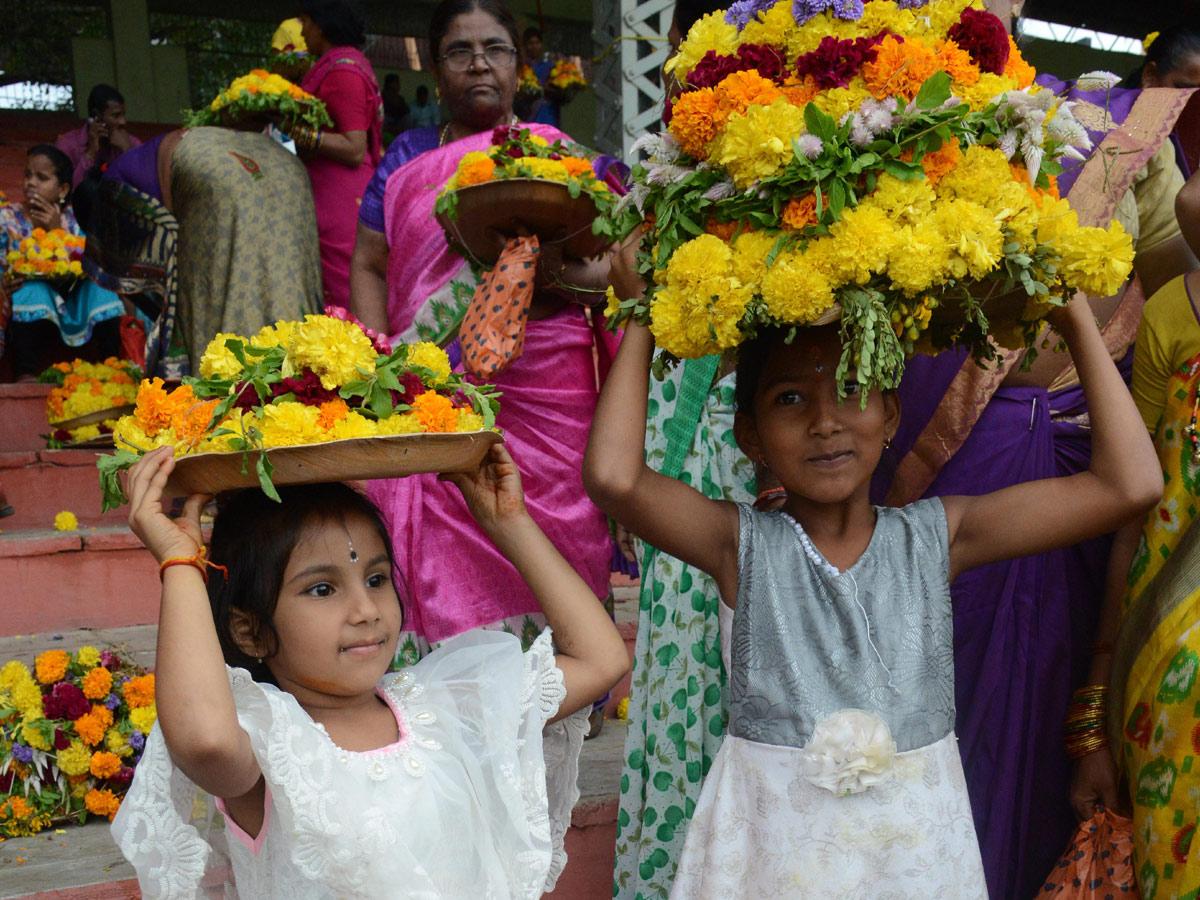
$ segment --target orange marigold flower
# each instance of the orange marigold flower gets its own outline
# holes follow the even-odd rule
[[[94,753],[91,758],[89,766],[90,773],[97,778],[108,778],[118,773],[122,767],[121,759],[114,753],[104,751]]]
[[[724,111],[726,119],[729,115],[744,113],[751,105],[769,106],[782,96],[778,87],[771,81],[765,78],[756,71],[750,70],[732,73],[720,82],[714,91],[719,107]]]
[[[109,379],[111,383],[121,385],[129,385],[133,383],[133,380],[127,372],[123,371],[117,371]]]
[[[64,362],[55,363],[51,367],[65,374],[71,372],[72,364],[64,361]]]
[[[60,418],[64,416],[64,410],[65,396],[62,388],[54,388],[47,397],[47,408],[55,417]]]
[[[730,241],[738,228],[738,222],[720,222],[711,217],[707,220],[705,229],[707,233],[716,236],[725,241]]]
[[[47,236],[46,230],[40,227],[36,227],[31,231],[31,236],[34,240],[39,242],[45,239]]]
[[[41,684],[52,684],[61,680],[65,676],[70,657],[68,653],[62,650],[51,650],[43,653],[35,659],[36,677]]]
[[[26,818],[32,816],[36,810],[22,796],[10,796],[2,803],[0,803],[0,819],[7,818]]]
[[[489,158],[482,158],[469,163],[458,172],[457,187],[464,187],[485,182],[492,180],[496,164]]]
[[[105,667],[96,667],[86,674],[81,681],[81,687],[84,694],[88,699],[97,700],[104,699],[110,693],[112,684],[112,673]]]
[[[779,89],[786,100],[793,105],[802,108],[815,99],[820,90],[817,86],[815,80],[812,76],[805,76],[803,80],[798,83],[787,83]]]
[[[785,228],[798,231],[810,225],[815,224],[817,220],[816,209],[816,199],[814,194],[810,193],[801,198],[793,198],[788,201],[781,215],[781,220]]]
[[[184,386],[172,392],[172,400],[186,388],[187,394],[178,396],[178,402],[172,414],[171,422],[180,443],[196,444],[207,430],[214,409],[221,402],[216,399],[204,401],[197,401],[190,387]]]
[[[1048,176],[1049,182],[1049,189],[1043,189],[1030,183],[1028,170],[1023,164],[1011,162],[1009,164],[1014,180],[1023,186],[1033,199],[1036,205],[1041,208],[1044,198],[1048,196],[1055,200],[1061,199],[1057,183],[1057,176],[1052,175]]]
[[[941,69],[947,73],[955,83],[969,86],[977,83],[980,76],[980,69],[972,60],[969,53],[959,47],[955,41],[948,39],[937,44],[937,54],[940,60]]]
[[[449,398],[431,391],[427,391],[415,398],[412,404],[412,409],[426,432],[453,432],[457,430],[458,412]]]
[[[953,139],[943,143],[939,149],[925,154],[921,161],[927,178],[932,186],[936,186],[944,176],[957,167],[961,160],[963,155],[957,139]]]
[[[703,88],[680,95],[674,103],[669,129],[679,141],[684,151],[696,160],[704,159],[706,145],[714,138],[720,125],[724,120],[724,115],[721,111],[714,91],[710,88]]]
[[[156,377],[150,380],[142,382],[139,388],[134,415],[138,424],[147,435],[153,437],[160,431],[169,427],[174,408],[170,396],[164,388],[162,379]]]
[[[84,383],[86,379],[83,376],[76,373],[71,373],[65,377],[62,387],[68,394],[80,385]]]
[[[868,90],[879,100],[891,96],[901,96],[909,100],[913,99],[924,82],[940,68],[938,57],[934,51],[919,39],[901,39],[889,34],[880,44],[875,60],[864,64],[862,74]]]
[[[130,679],[123,685],[123,697],[128,706],[132,709],[148,706],[155,701],[155,677],[153,673],[142,676],[138,676]]]
[[[1009,39],[1009,55],[1004,70],[1003,75],[1016,81],[1019,89],[1025,89],[1032,84],[1036,75],[1036,69],[1025,61],[1011,35]]]
[[[77,735],[86,745],[94,747],[103,740],[108,727],[94,711],[86,714],[74,720],[74,728]]]
[[[594,174],[591,163],[588,160],[576,157],[563,157],[562,162],[567,171],[569,176],[576,177]]]
[[[94,815],[102,815],[112,820],[119,808],[121,801],[112,791],[107,789],[101,790],[91,789],[84,797],[85,808]]]
[[[319,413],[317,421],[317,426],[326,431],[330,430],[339,422],[347,418],[349,412],[349,408],[346,402],[340,398],[335,398],[319,405]]]

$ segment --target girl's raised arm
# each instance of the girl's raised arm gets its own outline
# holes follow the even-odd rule
[[[158,717],[171,757],[183,772],[201,788],[219,798],[242,797],[256,787],[262,776],[248,737],[238,724],[234,702],[214,624],[204,581],[199,570],[190,564],[165,568],[158,629],[155,675]],[[128,480],[131,528],[159,562],[196,557],[202,546],[200,513],[208,498],[197,493],[189,497],[178,520],[169,519],[162,510],[162,493],[175,463],[172,448],[164,447],[151,452],[131,469]]]
[[[738,523],[737,508],[731,503],[709,499],[690,486],[652,470],[644,461],[649,370],[654,347],[652,336],[646,327],[630,323],[626,328],[617,356],[604,386],[593,422],[583,469],[583,481],[588,493],[597,505],[645,542],[712,575],[730,607],[736,603]]]
[[[446,474],[441,477],[458,485],[474,517],[534,592],[553,631],[557,664],[562,672],[567,695],[553,720],[560,719],[592,704],[614,686],[630,668],[624,642],[600,601],[526,511],[518,469],[507,449],[495,444],[475,472]]]
[[[1083,386],[1090,418],[1093,447],[1089,469],[1079,474],[1024,483],[976,497],[945,497],[950,539],[951,577],[987,562],[1033,554],[1067,546],[1111,532],[1147,511],[1162,496],[1162,478],[1154,448],[1130,394],[1108,352],[1086,299],[1079,296],[1060,312],[1054,325],[1067,343]]]

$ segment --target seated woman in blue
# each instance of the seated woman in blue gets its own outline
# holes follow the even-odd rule
[[[47,347],[57,342],[73,348],[82,346],[95,336],[102,356],[120,355],[119,318],[125,310],[119,296],[83,278],[69,285],[42,279],[24,279],[8,273],[7,255],[38,228],[50,231],[58,228],[74,235],[83,235],[69,204],[74,167],[66,155],[51,144],[38,144],[28,151],[24,175],[24,202],[0,206],[0,262],[4,267],[4,276],[0,284],[0,356],[7,349],[3,334],[10,309],[12,320],[7,329],[15,378],[28,380],[35,375]]]

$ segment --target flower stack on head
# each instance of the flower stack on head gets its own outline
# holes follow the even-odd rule
[[[8,252],[6,261],[8,272],[14,276],[60,282],[69,282],[84,277],[81,262],[83,256],[85,241],[84,237],[71,234],[61,229],[46,230],[40,227],[33,229],[29,237],[22,238],[13,249]]]
[[[68,820],[85,821],[88,814],[114,817],[156,718],[154,677],[121,655],[86,646],[73,653],[52,649],[37,657],[32,671],[21,661],[9,661],[0,668],[0,837],[26,836]]]
[[[1132,266],[1131,240],[1117,223],[1085,228],[1055,187],[1063,155],[1082,159],[1091,142],[1066,100],[1032,83],[1035,75],[1000,21],[975,0],[741,0],[696,22],[668,68],[684,88],[671,105],[668,131],[639,141],[649,160],[634,169],[635,185],[620,210],[623,222],[647,221],[639,266],[653,289],[646,298],[610,302],[608,312],[618,323],[629,317],[649,325],[662,351],[660,365],[732,349],[763,325],[801,326],[840,319],[844,343],[838,379],[856,376],[864,386],[894,387],[912,353],[965,345],[980,360],[995,358],[995,345],[1031,348],[1050,309],[1078,290],[1101,297],[1117,291]]]
[[[279,75],[260,69],[255,69],[245,75],[239,76],[207,106],[184,112],[185,127],[246,123],[257,127],[268,118],[278,118],[285,131],[301,126],[313,129],[329,128],[334,126],[324,102]]]
[[[147,452],[161,446],[173,446],[176,458],[201,453],[242,453],[359,438],[431,433],[465,433],[493,429],[498,406],[497,393],[452,371],[446,352],[432,343],[402,344],[393,350],[377,335],[374,343],[362,326],[348,316],[308,315],[303,322],[278,322],[250,337],[221,333],[210,342],[200,362],[200,376],[186,378],[183,384],[169,391],[159,377],[140,383],[134,413],[120,419],[114,429],[115,454],[99,458],[105,510],[125,502],[118,474]],[[276,497],[270,478],[273,469],[266,453],[259,453],[256,466],[262,489]]]
[[[38,382],[54,384],[46,402],[47,420],[53,431],[48,438],[49,449],[56,449],[71,443],[90,441],[112,433],[118,417],[67,428],[62,427],[62,423],[105,410],[127,406],[135,402],[142,374],[139,368],[127,360],[111,357],[100,363],[85,362],[79,359],[55,364],[39,375]]]
[[[575,93],[586,88],[587,83],[580,68],[573,62],[564,58],[558,60],[552,68],[548,78],[547,84],[555,89],[561,94],[565,95],[564,100],[571,98]]]
[[[527,64],[522,64],[520,69],[517,89],[518,93],[526,97],[534,98],[542,96],[543,90],[541,85],[533,68]]]

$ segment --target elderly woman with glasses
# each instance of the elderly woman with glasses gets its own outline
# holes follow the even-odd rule
[[[367,190],[360,213],[351,282],[353,312],[370,327],[397,340],[437,342],[458,360],[457,331],[477,283],[477,272],[451,249],[432,215],[437,189],[452,175],[465,152],[487,150],[494,127],[514,124],[513,104],[517,83],[518,32],[512,13],[496,0],[442,0],[432,16],[430,43],[438,89],[451,118],[444,125],[413,129],[395,139]],[[601,599],[608,597],[611,545],[604,515],[588,501],[579,470],[597,396],[594,351],[604,338],[581,304],[602,301],[608,264],[576,260],[548,276],[539,272],[521,357],[491,379],[504,393],[499,423],[523,475],[530,512]],[[409,579],[399,663],[409,663],[451,636],[479,627],[504,628],[532,641],[544,624],[531,591],[474,523],[454,488],[432,476],[413,476],[401,480],[371,482],[370,494],[389,522],[398,567]],[[549,280],[598,287],[600,292],[572,293],[551,289]],[[547,124],[531,124],[529,129],[551,141],[567,136]],[[600,177],[607,177],[614,160],[602,157],[593,162]]]

